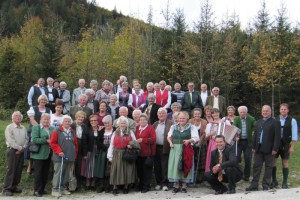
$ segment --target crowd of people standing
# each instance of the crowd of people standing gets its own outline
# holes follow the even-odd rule
[[[51,195],[57,197],[84,189],[99,192],[111,192],[116,195],[122,190],[125,195],[135,188],[143,194],[151,190],[153,171],[156,183],[155,190],[178,192],[187,193],[189,184],[196,184],[206,181],[210,184],[216,195],[226,193],[230,194],[235,193],[236,183],[241,180],[250,181],[251,166],[253,166],[253,177],[247,191],[257,191],[262,165],[266,164],[262,185],[263,190],[278,187],[276,162],[279,155],[282,160],[282,188],[288,188],[287,180],[289,175],[288,160],[298,139],[298,129],[296,120],[289,115],[289,105],[284,103],[279,106],[280,115],[276,118],[272,118],[271,108],[267,105],[262,106],[262,119],[257,120],[249,114],[246,106],[241,106],[237,109],[233,106],[228,106],[218,87],[214,87],[208,92],[206,84],[201,84],[199,93],[192,82],[188,83],[186,92],[182,91],[179,83],[174,84],[174,89],[163,80],[158,83],[147,82],[145,92],[138,80],[134,79],[131,89],[125,76],[121,76],[114,86],[109,80],[104,80],[100,89],[96,80],[90,81],[90,88],[86,88],[85,79],[79,79],[77,88],[71,93],[67,88],[67,83],[47,78],[47,87],[44,79],[40,78],[35,85],[30,88],[28,98],[30,126],[27,131],[21,124],[23,116],[18,110],[12,114],[12,124],[8,125],[5,131],[8,169],[4,180],[3,195],[10,196],[23,191],[17,187],[20,181],[24,160],[28,160],[27,174],[34,173],[33,195],[40,198],[46,193],[45,188],[48,182],[48,176],[53,168]],[[220,131],[222,126],[237,126],[232,141],[228,142],[228,136]],[[33,151],[29,146],[38,146],[38,151]],[[244,160],[244,169],[239,165]],[[254,164],[250,163],[254,154]]]

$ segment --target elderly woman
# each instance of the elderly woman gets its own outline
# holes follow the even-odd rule
[[[49,144],[51,135],[54,130],[54,127],[50,126],[50,115],[47,113],[43,113],[40,120],[40,124],[38,125],[33,126],[32,131],[32,142],[41,146],[37,153],[31,153],[31,157],[33,161],[33,165],[35,170],[34,173],[34,191],[33,195],[37,197],[41,197],[44,193],[44,190],[47,183],[50,166],[51,160],[51,150]]]
[[[173,120],[173,113],[181,111],[181,104],[177,102],[173,102],[175,103],[172,103],[171,108],[172,112],[169,112],[167,115],[167,119],[169,120]]]
[[[93,113],[95,113],[99,112],[99,101],[95,100],[94,97],[95,93],[94,90],[90,89],[86,89],[88,90],[85,90],[85,94],[87,97],[87,101],[86,106],[92,109]]]
[[[137,160],[137,172],[139,180],[139,188],[142,193],[147,193],[150,189],[150,185],[152,178],[152,173],[153,163],[149,163],[152,165],[150,165],[145,162],[148,158],[154,160],[154,158],[156,151],[156,133],[154,129],[151,125],[148,125],[148,119],[146,114],[141,114],[139,118],[139,126],[136,127],[136,134],[135,134],[137,141],[140,145],[140,151],[139,156]]]
[[[118,194],[117,185],[124,185],[123,190],[123,194],[128,194],[128,185],[136,182],[136,166],[135,162],[129,162],[122,159],[123,153],[126,148],[138,148],[139,144],[135,141],[136,139],[134,132],[129,129],[129,123],[127,117],[121,116],[118,120],[118,127],[111,138],[110,146],[108,150],[107,157],[111,163],[110,180],[110,184],[113,185],[113,194]]]
[[[107,158],[107,153],[111,140],[113,133],[113,132],[117,129],[112,126],[112,119],[111,115],[108,115],[104,117],[102,121],[104,125],[104,128],[100,130],[100,134],[103,135],[104,139],[103,143],[104,147],[103,150],[105,153]],[[103,182],[102,187],[99,187],[99,191],[98,189],[97,192],[102,192],[104,189],[106,193],[110,191],[109,178],[110,168],[110,164],[108,161],[108,159],[105,159],[105,165],[104,163],[105,169],[105,175]]]
[[[119,102],[120,107],[123,106],[127,106],[125,107],[131,108],[132,106],[133,101],[132,94],[131,95],[128,91],[128,82],[123,82],[122,85],[122,92],[116,93],[118,104]]]
[[[81,188],[83,183],[83,176],[81,176],[81,170],[83,154],[83,146],[82,141],[84,137],[86,137],[88,131],[84,121],[86,117],[86,113],[82,111],[78,111],[75,115],[75,119],[74,123],[72,123],[71,127],[73,130],[75,132],[78,144],[78,153],[77,157],[75,161],[75,175],[77,182],[77,190]]]
[[[110,102],[108,106],[108,109],[112,117],[113,121],[119,117],[119,109],[120,107],[118,103],[117,105],[117,96],[114,94],[113,93],[110,97]]]
[[[195,126],[198,131],[198,133],[200,140],[194,147],[195,163],[195,170],[197,170],[197,177],[195,177],[195,182],[199,182],[198,183],[203,181],[203,178],[205,169],[205,165],[207,149],[207,141],[205,136],[205,132],[207,123],[207,121],[203,119],[201,119],[202,112],[200,108],[195,108],[192,112],[192,116],[193,118],[189,120],[189,123]]]
[[[206,127],[205,133],[206,135],[206,139],[209,140],[207,151],[206,159],[205,172],[211,171],[210,170],[211,152],[216,149],[215,137],[217,133],[218,127],[221,122],[223,122],[221,118],[220,120],[220,112],[217,108],[213,108],[212,111],[213,122],[208,123]],[[229,121],[226,120],[226,124],[230,125]]]
[[[109,115],[108,108],[108,106],[106,102],[105,101],[101,101],[99,104],[99,112],[97,113],[96,114],[98,118],[98,125],[102,127],[104,126],[102,125],[104,125],[102,121],[105,116]]]
[[[212,113],[213,107],[209,105],[207,105],[206,107],[205,105],[204,112],[204,119],[209,123],[214,121],[213,116],[212,118]]]
[[[228,114],[227,116],[222,118],[223,121],[230,121],[228,122],[232,125],[234,120],[236,116],[235,117],[236,108],[233,106],[228,106],[227,109],[227,114]]]
[[[100,101],[98,102],[103,101],[104,101],[108,103],[109,103],[111,93],[110,82],[108,80],[104,80],[102,84],[102,88],[97,91],[95,96],[95,100]]]
[[[100,166],[97,164],[101,163],[101,151],[103,148],[103,134],[100,133],[98,126],[98,116],[96,115],[92,115],[89,117],[90,127],[87,134],[83,139],[82,144],[83,142],[83,152],[84,166],[82,170],[82,176],[86,177],[86,188],[89,189],[95,190],[97,187],[99,183],[99,178],[103,178],[104,168],[104,159],[102,163],[103,166]]]
[[[134,110],[132,114],[134,122],[135,122],[137,128],[138,125],[139,127],[139,122],[141,114],[142,114],[141,110]]]
[[[193,150],[190,143],[196,143],[199,141],[199,137],[197,129],[192,125],[188,123],[189,117],[188,112],[183,111],[178,114],[178,124],[174,124],[170,129],[167,139],[171,147],[168,164],[168,176],[169,182],[174,182],[175,184],[173,191],[173,193],[179,192],[180,188],[180,182],[182,182],[182,186],[181,191],[186,194],[187,190],[187,183],[191,183],[193,180]],[[189,162],[184,163],[185,167],[184,171],[178,169],[179,162],[183,162],[180,157],[185,157]]]
[[[132,104],[133,106],[134,111],[136,109],[142,110],[143,107],[146,103],[146,99],[145,99],[143,94],[141,92],[141,85],[138,83],[134,85],[134,89],[135,93],[133,95],[132,93],[133,102]]]
[[[70,178],[70,172],[74,165],[75,160],[78,150],[78,146],[76,134],[74,132],[71,127],[72,121],[71,117],[67,115],[63,115],[62,123],[59,128],[54,131],[51,136],[50,143],[51,148],[53,152],[54,174],[52,182],[52,196],[57,197],[64,195],[68,195],[71,193],[67,190],[66,186]],[[61,189],[59,192],[59,185],[61,183]],[[62,170],[62,175],[59,174]],[[60,176],[62,178],[60,181]],[[60,163],[63,162],[63,166],[62,163]]]
[[[31,137],[32,126],[39,125],[41,116],[44,113],[52,114],[51,110],[45,105],[48,103],[48,99],[46,95],[40,95],[38,99],[38,105],[36,106],[30,107],[30,108],[27,112],[27,114],[30,120],[30,123],[28,133],[29,139],[30,141]],[[30,160],[28,162],[27,174],[31,174],[32,165],[32,161]],[[30,153],[26,149],[25,153],[25,157],[26,159],[30,159]]]
[[[57,103],[55,106],[55,113],[50,115],[50,125],[55,127],[58,128],[60,126],[63,115],[62,113],[63,109],[63,104],[61,103]]]
[[[60,81],[60,90],[57,92],[59,93],[59,97],[63,102],[64,107],[63,112],[63,114],[68,114],[70,110],[71,105],[70,102],[70,91],[65,89],[68,87],[67,86],[66,82],[62,81],[61,83]]]
[[[96,93],[98,88],[98,84],[97,80],[91,80],[90,83],[90,90],[91,88],[94,92],[93,95],[95,99],[95,95]]]

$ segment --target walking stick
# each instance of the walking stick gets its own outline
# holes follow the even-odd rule
[[[58,194],[57,199],[59,199],[61,195],[61,183],[62,179],[63,167],[63,162],[64,158],[62,155],[61,159],[60,174],[59,179]]]
[[[202,142],[205,138],[205,133],[199,141],[200,143],[198,152],[197,163],[195,171],[195,172],[194,176],[195,174],[194,183],[194,187],[196,186],[196,182],[198,173],[198,170],[200,162],[200,158],[202,146],[203,145]]]

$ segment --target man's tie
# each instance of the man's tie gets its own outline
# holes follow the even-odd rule
[[[221,169],[218,173],[218,181],[221,182],[222,182],[223,178],[222,170]],[[223,155],[221,151],[219,153],[219,162],[220,166],[222,163],[222,159]]]

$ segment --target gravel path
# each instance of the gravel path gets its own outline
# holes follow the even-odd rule
[[[126,195],[122,194],[115,195],[102,193],[100,194],[92,192],[82,194],[76,193],[69,195],[64,196],[60,198],[61,200],[66,199],[103,199],[108,200],[112,199],[125,200],[135,200],[158,199],[186,199],[184,200],[193,199],[218,200],[280,200],[295,200],[300,199],[300,188],[282,189],[266,191],[259,191],[247,193],[245,192],[244,188],[238,187],[236,194],[232,194],[214,195],[214,191],[205,187],[201,187],[199,188],[188,188],[188,194],[180,193],[174,194],[170,191],[151,191],[143,194],[139,192],[131,192]],[[35,198],[28,194],[24,196],[24,193],[23,196],[19,195],[12,197],[7,197],[1,196],[0,199],[12,199],[16,200],[19,199],[57,199],[46,194],[43,198]]]

